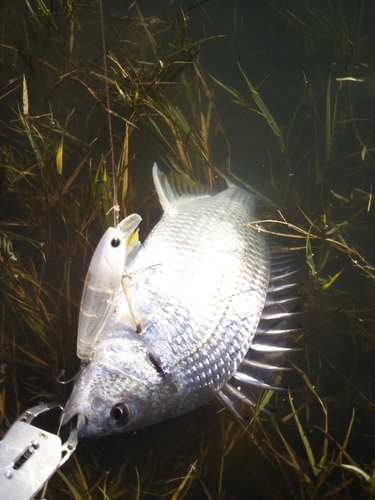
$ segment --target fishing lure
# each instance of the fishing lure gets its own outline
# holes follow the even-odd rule
[[[114,300],[122,279],[126,260],[131,259],[140,247],[136,230],[142,219],[138,214],[132,214],[119,223],[116,228],[108,228],[99,243],[93,255],[86,277],[81,302],[78,326],[77,355],[82,361],[89,361],[92,356],[94,347],[106,323],[111,312]]]

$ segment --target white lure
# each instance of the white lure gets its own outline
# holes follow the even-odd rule
[[[93,255],[86,277],[81,302],[78,326],[77,355],[82,361],[90,361],[95,345],[110,315],[115,297],[121,284],[126,260],[132,259],[140,247],[136,230],[142,219],[138,214],[132,214],[126,218],[114,228],[109,228],[102,237]]]

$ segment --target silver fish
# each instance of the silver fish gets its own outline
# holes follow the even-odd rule
[[[154,164],[153,172],[154,182],[164,214],[141,247],[137,237],[129,238],[124,273],[118,280],[118,288],[111,312],[92,343],[90,359],[83,362],[65,411],[64,424],[78,414],[77,425],[79,437],[91,437],[140,429],[154,423],[180,415],[202,405],[216,395],[240,417],[239,404],[252,404],[245,391],[248,384],[265,385],[260,378],[254,377],[254,370],[267,372],[274,367],[248,353],[260,352],[268,360],[272,352],[278,353],[288,349],[283,342],[269,344],[269,339],[284,338],[283,318],[291,317],[294,301],[294,268],[283,254],[275,254],[278,273],[271,274],[272,260],[270,249],[265,235],[249,224],[257,220],[257,197],[232,184],[224,191],[211,196],[194,186],[185,176],[163,175]],[[273,335],[269,335],[269,325],[275,323],[282,325]]]

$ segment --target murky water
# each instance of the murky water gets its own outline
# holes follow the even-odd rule
[[[126,194],[121,213],[137,211],[143,216],[142,240],[161,214],[152,192],[150,172],[153,160],[164,166],[187,157],[198,163],[203,154],[193,147],[193,134],[174,134],[160,115],[147,104],[147,98],[164,105],[155,87],[162,86],[173,108],[179,110],[193,129],[205,118],[206,143],[211,161],[219,171],[227,170],[274,202],[265,209],[273,219],[284,220],[304,230],[304,234],[284,225],[265,225],[269,230],[301,236],[287,241],[296,251],[301,267],[301,300],[305,315],[305,340],[291,359],[307,377],[293,372],[290,379],[292,404],[287,391],[274,394],[275,416],[264,414],[246,430],[216,401],[177,419],[129,435],[81,441],[74,457],[51,481],[45,498],[222,498],[229,499],[370,498],[370,483],[374,465],[374,269],[373,250],[375,241],[372,187],[374,180],[374,7],[372,2],[249,1],[165,2],[105,2],[105,20],[113,127],[116,161],[124,163],[120,191]],[[1,372],[3,432],[19,413],[41,399],[66,401],[71,389],[55,381],[63,367],[68,378],[76,373],[75,343],[79,298],[90,256],[106,224],[111,223],[102,204],[111,205],[109,143],[105,99],[99,11],[96,2],[50,2],[50,18],[33,4],[34,15],[23,1],[7,2],[1,13],[1,138],[0,236],[12,240],[17,264],[1,253],[1,359],[6,366]],[[252,96],[244,75],[252,83],[270,114],[267,122]],[[195,115],[186,93],[179,88],[181,66],[195,106],[202,114]],[[213,100],[209,99],[190,62],[197,59]],[[56,157],[63,138],[63,174],[56,174]],[[25,104],[23,74],[27,80],[29,112],[27,116],[19,112]],[[179,48],[195,40],[212,38],[198,47],[193,45],[168,59]],[[148,117],[157,122],[164,139],[159,138]],[[126,137],[126,125],[134,119],[136,126]],[[357,472],[343,469],[344,463],[358,468]],[[184,17],[174,24],[182,9]],[[297,410],[299,427],[291,405]]]

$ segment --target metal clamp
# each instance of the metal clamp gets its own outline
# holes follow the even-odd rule
[[[62,444],[60,437],[30,424],[34,418],[43,413],[57,407],[63,408],[59,403],[40,403],[26,411],[13,423],[0,442],[0,500],[14,498],[18,500],[32,500],[37,493],[41,490],[44,484],[54,473],[60,467],[68,460],[76,448],[78,440],[77,430],[73,428],[66,442]]]

